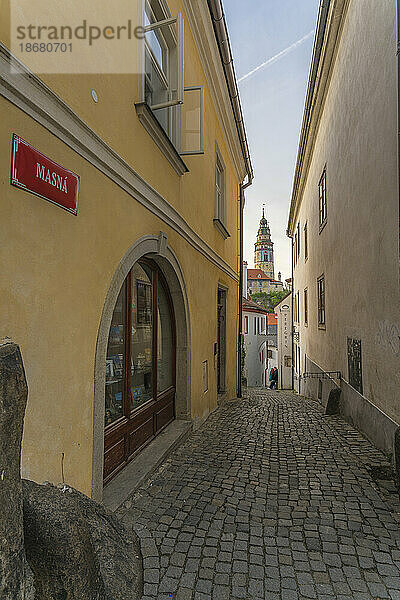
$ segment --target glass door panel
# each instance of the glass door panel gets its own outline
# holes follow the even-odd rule
[[[157,390],[159,393],[174,385],[173,362],[173,357],[174,347],[172,317],[168,298],[165,289],[159,279],[158,292],[158,325],[157,348]]]
[[[124,376],[125,352],[125,286],[123,286],[119,294],[113,315],[109,335],[108,342],[106,363],[105,404],[105,426],[109,425],[123,416]]]
[[[153,397],[153,368],[152,364],[153,328],[153,279],[151,269],[143,265],[136,264],[132,270],[132,288],[131,292],[132,296],[132,313],[131,368],[131,410],[135,409],[142,405]]]

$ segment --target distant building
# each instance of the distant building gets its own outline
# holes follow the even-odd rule
[[[278,367],[278,353],[277,330],[277,317],[275,313],[269,313],[267,316],[267,351],[268,363],[267,367],[268,373],[272,367]],[[266,382],[269,383],[269,381]]]
[[[278,273],[278,279],[275,279],[274,270],[274,258],[273,243],[271,239],[269,224],[265,217],[263,208],[263,212],[255,244],[254,261],[255,269],[248,269],[246,262],[247,280],[247,293],[252,294],[261,292],[266,293],[283,290],[284,286],[281,280],[281,272]]]
[[[264,214],[264,208],[258,231],[255,247],[254,259],[255,269],[259,269],[265,273],[271,280],[275,279],[274,270],[274,258],[273,243],[271,240],[270,229]]]
[[[258,387],[266,385],[267,377],[268,360],[267,329],[267,311],[251,300],[243,298],[243,330],[245,351],[246,355],[245,357],[244,376],[247,381],[247,385],[251,387]]]
[[[249,294],[260,293],[258,292],[269,293],[275,291],[280,291],[284,290],[284,286],[282,281],[274,279],[268,276],[260,269],[247,269],[247,288]]]
[[[247,298],[248,296],[247,281],[248,283],[248,265],[247,261],[243,261],[243,286],[242,293],[244,298]]]
[[[277,360],[278,372],[278,387],[282,389],[293,389],[292,368],[292,296],[288,294],[275,308],[275,313],[277,317],[277,352],[278,356]]]

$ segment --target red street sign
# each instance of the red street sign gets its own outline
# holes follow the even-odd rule
[[[11,185],[21,188],[53,203],[76,215],[79,187],[79,176],[63,167],[50,159],[34,148],[24,140],[13,133],[12,146]]]

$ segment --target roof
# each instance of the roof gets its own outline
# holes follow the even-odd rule
[[[287,235],[291,238],[294,234],[294,229],[298,208],[301,201],[304,180],[308,171],[307,168],[312,158],[314,142],[324,104],[324,97],[327,92],[330,80],[329,76],[334,60],[335,51],[339,42],[344,20],[346,16],[346,5],[345,0],[338,0],[334,3],[330,0],[320,0],[319,14],[309,78],[301,132],[298,150],[287,229]]]
[[[221,0],[208,0],[208,4],[210,15],[214,30],[215,36],[219,51],[228,91],[230,97],[233,113],[243,157],[246,167],[248,178],[248,184],[252,183],[254,176],[253,169],[251,161],[241,104],[229,37],[223,8]]]
[[[243,297],[243,311],[258,312],[262,314],[268,314],[266,309],[265,309],[252,300]]]
[[[247,272],[247,279],[254,280],[261,280],[261,281],[265,280],[269,281],[273,283],[279,283],[283,285],[281,281],[273,279],[269,277],[260,269],[248,269]]]
[[[288,291],[287,295],[277,304],[276,304],[274,309],[276,310],[280,305],[284,303],[287,304],[289,303],[289,307],[292,299],[292,293]]]
[[[261,269],[248,269],[247,272],[248,279],[264,279],[269,280],[273,280],[265,274]]]

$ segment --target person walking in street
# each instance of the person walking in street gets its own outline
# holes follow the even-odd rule
[[[270,372],[270,389],[277,389],[278,381],[278,369],[275,367],[273,367]]]
[[[278,390],[278,369],[276,366],[274,369],[273,377],[274,385],[274,389]]]
[[[269,374],[270,388],[271,389],[273,388],[274,382],[274,368],[272,367]]]

